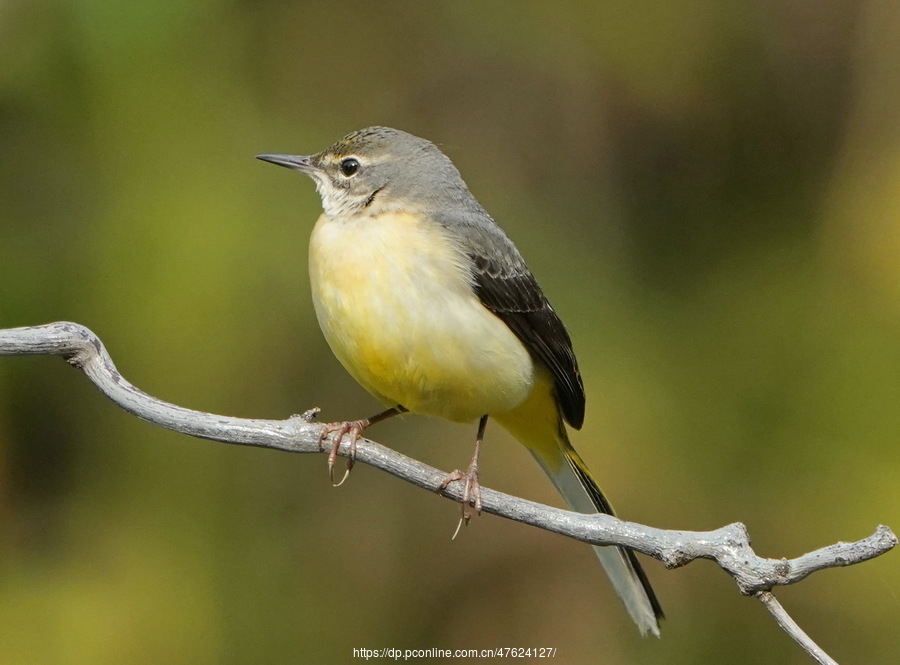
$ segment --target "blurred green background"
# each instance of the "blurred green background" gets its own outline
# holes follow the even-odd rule
[[[572,438],[625,517],[660,527],[706,529],[745,520],[760,554],[781,557],[869,534],[878,523],[900,525],[900,6],[849,0],[762,2],[364,2],[1,0],[0,19],[0,328],[73,319],[100,334],[126,378],[152,394],[187,407],[237,416],[283,418],[318,404],[330,420],[367,416],[378,407],[339,367],[319,334],[308,295],[305,243],[320,206],[310,181],[252,159],[259,152],[312,153],[363,125],[388,124],[434,140],[454,159],[473,191],[515,240],[574,337],[589,395],[586,427]],[[708,562],[669,573],[652,560],[645,565],[668,614],[661,640],[639,638],[586,545],[483,516],[451,543],[458,507],[363,466],[337,491],[328,484],[324,459],[197,441],[149,426],[112,406],[78,373],[56,358],[4,358],[0,360],[0,664],[350,662],[353,647],[444,648],[550,646],[562,663],[809,663],[758,605]],[[900,657],[900,559],[895,552],[862,566],[822,573],[777,595],[805,628],[840,662],[896,663]],[[448,471],[468,461],[474,429],[411,416],[373,429],[373,438]],[[524,449],[493,427],[481,472],[487,486],[556,505],[560,503]]]

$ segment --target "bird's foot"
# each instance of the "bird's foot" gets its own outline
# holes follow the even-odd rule
[[[407,412],[406,408],[401,405],[397,405],[366,419],[358,420],[337,422],[325,424],[319,438],[319,448],[324,452],[324,442],[330,435],[334,434],[332,445],[328,458],[329,475],[333,486],[338,487],[344,483],[354,465],[357,449],[357,443],[363,431],[372,425],[397,415]],[[349,446],[347,463],[344,474],[339,482],[334,483],[334,468],[340,446],[345,437],[349,437]],[[308,412],[313,417],[318,413],[318,409]]]
[[[453,536],[454,540],[463,524],[467,525],[474,514],[480,514],[482,508],[478,465],[475,459],[472,463],[465,471],[455,470],[446,476],[439,486],[439,491],[445,490],[451,483],[459,481],[464,483],[461,507],[461,517]]]
[[[324,451],[324,441],[333,434],[332,445],[327,459],[330,480],[335,487],[342,485],[348,477],[350,472],[354,465],[357,449],[357,443],[363,431],[371,424],[370,420],[345,421],[325,424],[319,439],[319,447]],[[345,437],[349,437],[349,445],[348,456],[345,471],[340,481],[335,483],[334,478],[334,468],[336,464],[339,449]]]

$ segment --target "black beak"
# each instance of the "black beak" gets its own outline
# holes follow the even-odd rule
[[[281,154],[262,154],[256,156],[257,159],[302,172],[311,172],[316,168],[311,162],[311,156],[305,156]]]

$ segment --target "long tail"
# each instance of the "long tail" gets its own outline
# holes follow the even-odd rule
[[[593,479],[582,459],[570,444],[565,429],[553,404],[552,412],[538,391],[521,407],[512,412],[496,416],[496,420],[523,444],[527,447],[572,510],[584,513],[599,512],[614,515],[613,508]],[[663,611],[647,578],[634,553],[628,549],[611,546],[596,546],[594,549],[615,590],[642,634],[650,633],[659,637],[659,620],[663,618]]]
[[[624,548],[595,546],[594,550],[618,594],[642,634],[650,633],[659,637],[659,619],[663,618],[663,611],[645,574],[633,551]],[[541,453],[545,451],[531,450],[534,457],[572,510],[584,513],[599,512],[614,515],[614,510],[590,474],[583,460],[566,440],[559,452],[559,459],[549,463]]]

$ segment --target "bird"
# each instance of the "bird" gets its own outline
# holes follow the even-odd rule
[[[390,127],[373,126],[350,133],[319,153],[309,155],[261,154],[258,159],[295,170],[313,179],[323,210],[310,235],[308,263],[313,305],[321,330],[335,356],[354,379],[387,408],[370,418],[326,424],[321,441],[333,434],[328,464],[332,473],[340,444],[349,438],[349,457],[342,483],[352,466],[358,437],[371,425],[402,413],[424,414],[462,423],[478,423],[474,455],[468,468],[448,473],[439,490],[455,482],[463,483],[463,521],[481,509],[478,463],[488,418],[495,420],[528,449],[572,511],[614,514],[614,510],[569,440],[566,424],[580,430],[585,416],[585,391],[569,334],[512,241],[474,196],[453,163],[433,142]],[[599,545],[594,550],[640,633],[658,635],[663,610],[633,550]]]

